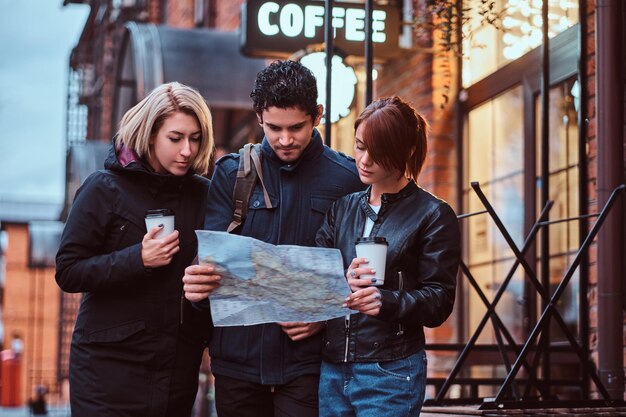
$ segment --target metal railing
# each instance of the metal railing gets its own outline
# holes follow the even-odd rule
[[[462,261],[459,268],[487,310],[466,344],[451,344],[427,345],[427,350],[460,352],[447,378],[428,378],[427,384],[435,387],[436,397],[427,401],[428,406],[454,402],[480,401],[479,386],[486,385],[499,387],[495,397],[483,400],[481,408],[504,408],[513,404],[516,408],[539,397],[544,401],[554,400],[550,388],[558,386],[581,386],[581,379],[564,379],[538,378],[537,371],[539,367],[550,369],[550,355],[543,356],[548,352],[565,352],[579,362],[582,375],[592,379],[601,398],[600,404],[615,405],[599,377],[588,353],[575,338],[557,309],[557,304],[588,249],[618,197],[626,188],[623,184],[615,188],[606,203],[598,213],[550,221],[546,220],[554,202],[547,201],[520,249],[516,244],[477,182],[472,182],[472,187],[485,209],[481,211],[458,216],[459,220],[485,213],[489,215],[515,256],[515,260],[490,303],[466,264]],[[554,224],[579,220],[596,218],[557,287],[552,293],[538,280],[534,269],[530,266],[525,257],[535,241],[540,229]],[[496,307],[520,264],[527,280],[541,298],[545,306],[539,319],[523,344],[517,344],[496,311]],[[458,377],[471,352],[490,352],[492,360],[499,359],[506,370],[506,378],[484,378]],[[566,344],[555,346],[544,339],[552,320],[559,326],[567,340]],[[489,321],[492,325],[496,341],[496,345],[480,345],[476,342]],[[470,397],[458,399],[445,399],[452,385],[469,386]],[[580,400],[589,404],[594,401],[587,397]],[[526,375],[519,376],[523,368]],[[545,363],[540,364],[541,357]]]

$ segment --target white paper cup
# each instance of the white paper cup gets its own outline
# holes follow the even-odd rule
[[[173,210],[169,209],[153,209],[146,212],[145,220],[147,231],[149,231],[154,227],[163,224],[163,229],[156,234],[154,238],[159,238],[164,237],[172,233],[175,229],[175,216]]]
[[[362,266],[372,268],[377,272],[374,274],[363,274],[358,277],[361,279],[369,279],[376,278],[376,282],[371,285],[380,286],[384,284],[387,252],[388,243],[384,237],[365,237],[357,239],[355,243],[357,258],[364,258],[368,259],[369,263]]]

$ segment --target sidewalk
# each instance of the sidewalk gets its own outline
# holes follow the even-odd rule
[[[18,417],[29,416],[30,414],[28,407],[0,407],[0,417]]]
[[[592,407],[586,408],[550,408],[514,409],[492,410],[479,410],[477,406],[444,406],[440,407],[430,406],[424,406],[422,410],[420,417],[465,417],[472,416],[495,417],[506,417],[510,416],[515,417],[581,417],[626,417],[626,407],[606,407],[596,408]]]
[[[626,416],[626,408],[621,407],[613,408],[563,409],[543,409],[521,410],[504,410],[500,411],[492,410],[478,410],[476,406],[454,406],[450,407],[424,407],[420,417],[454,417],[483,416],[487,417],[516,416],[520,417],[524,416],[541,417],[555,416],[556,417],[581,417],[585,416],[604,417],[611,417]],[[28,407],[18,407],[12,408],[0,407],[0,417],[28,417],[32,416]],[[47,415],[51,417],[70,417],[70,412],[69,407],[49,407]]]
[[[33,416],[30,412],[29,407],[0,407],[0,417],[29,417]],[[70,417],[70,411],[69,406],[65,407],[61,407],[49,406],[47,416],[52,417]]]

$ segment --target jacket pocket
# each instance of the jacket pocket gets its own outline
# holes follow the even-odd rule
[[[133,222],[116,214],[112,223],[107,228],[106,244],[107,252],[111,252],[129,247],[142,241],[145,232]]]
[[[142,331],[146,328],[145,320],[137,320],[131,322],[123,323],[109,328],[94,330],[85,330],[84,339],[87,343],[111,343],[120,342]]]
[[[223,360],[241,363],[245,363],[248,357],[248,351],[254,347],[249,344],[249,337],[250,329],[238,327],[234,328],[222,327],[216,327],[210,344],[209,351],[211,356]],[[257,339],[253,344],[258,344],[260,343]]]
[[[311,209],[315,212],[325,215],[328,210],[333,202],[337,199],[337,197],[312,195],[311,198]]]
[[[270,196],[271,208],[267,206],[262,191],[255,190],[251,196],[248,205],[248,213],[242,231],[242,235],[252,237],[264,241],[272,241],[274,234],[278,233],[278,223],[275,217],[278,212],[279,200]]]
[[[324,219],[326,213],[332,204],[337,198],[337,197],[330,195],[311,195],[310,200],[310,206],[311,208],[309,221],[305,224],[308,229],[306,234],[307,238],[305,242],[306,246],[315,246],[315,236]]]

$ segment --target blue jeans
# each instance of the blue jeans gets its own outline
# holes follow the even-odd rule
[[[427,363],[425,351],[423,350],[404,359],[384,362],[362,363],[341,363],[337,364],[322,362],[319,390],[319,417],[348,417],[352,416],[365,417],[396,416],[418,417],[424,401]]]

